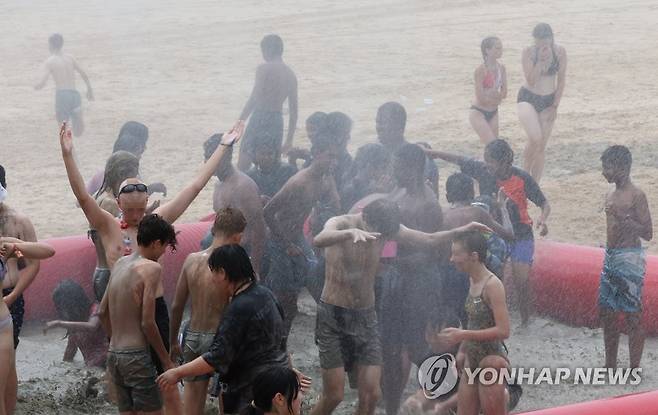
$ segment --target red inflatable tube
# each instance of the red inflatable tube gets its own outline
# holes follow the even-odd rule
[[[85,236],[71,236],[44,240],[56,250],[56,255],[46,260],[42,261],[39,273],[33,283],[25,292],[26,309],[25,320],[41,320],[57,318],[52,300],[52,293],[54,289],[61,280],[69,278],[79,283],[86,291],[90,298],[93,298],[91,284],[92,276],[96,263],[96,257],[92,241]],[[168,251],[159,261],[163,265],[165,296],[169,303],[172,299],[178,277],[183,263],[188,254],[199,251],[201,240],[205,235],[210,225],[206,222],[175,225],[178,244],[175,252]]]
[[[622,414],[635,415],[655,415],[658,411],[658,390],[649,392],[633,394],[593,401],[576,404],[557,407],[522,413],[530,415],[618,415]]]
[[[603,264],[604,249],[538,240],[532,272],[531,285],[534,295],[537,312],[574,326],[599,327],[598,316],[598,295],[600,276]],[[643,325],[649,334],[658,334],[658,257],[647,254],[647,267],[644,281],[643,296]]]

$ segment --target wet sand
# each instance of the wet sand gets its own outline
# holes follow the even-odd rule
[[[501,135],[509,139],[520,160],[525,138],[516,116],[515,95],[521,83],[520,52],[530,41],[531,28],[540,20],[552,23],[558,43],[566,47],[569,58],[567,86],[547,155],[546,175],[542,184],[554,210],[549,225],[551,239],[591,245],[604,244],[603,194],[610,188],[599,173],[599,154],[609,143],[627,144],[634,153],[634,181],[646,191],[652,211],[658,212],[657,173],[654,156],[658,119],[652,115],[658,104],[658,84],[654,83],[658,42],[652,29],[658,18],[658,6],[650,0],[623,2],[609,0],[553,1],[406,0],[343,2],[281,0],[273,3],[254,0],[236,2],[151,0],[102,2],[32,0],[0,3],[0,12],[5,17],[0,44],[4,58],[0,63],[5,100],[0,105],[0,133],[4,157],[0,161],[8,170],[9,203],[31,217],[41,238],[84,233],[85,217],[75,208],[60,156],[53,105],[53,84],[36,93],[32,88],[39,75],[39,65],[47,56],[47,36],[58,31],[64,34],[66,51],[75,56],[91,77],[97,101],[85,104],[86,135],[75,140],[77,158],[86,179],[102,168],[122,123],[132,118],[148,125],[152,137],[142,161],[142,175],[149,181],[163,181],[173,195],[192,178],[202,159],[202,143],[211,134],[231,126],[250,92],[254,70],[261,60],[258,44],[264,33],[277,32],[285,39],[285,60],[297,71],[300,87],[300,123],[315,110],[343,110],[355,120],[351,150],[375,138],[374,117],[379,104],[396,99],[405,105],[409,114],[407,138],[427,142],[436,148],[478,156],[483,149],[468,123],[467,112],[473,94],[472,72],[480,62],[479,42],[485,35],[497,34],[503,41],[510,93],[501,108]],[[510,343],[511,358],[520,365],[549,364],[577,361],[590,366],[602,361],[601,330],[573,328],[538,318],[524,334],[514,330]],[[22,394],[41,387],[45,394],[65,391],[71,383],[62,374],[71,368],[58,362],[65,343],[27,334],[18,352]],[[538,408],[632,392],[632,387],[527,388],[519,408]],[[319,388],[316,348],[312,346],[314,319],[307,316],[296,330],[295,348],[301,368],[309,368]],[[639,389],[656,388],[655,340],[649,340],[644,355],[645,378]],[[207,187],[181,220],[193,221],[210,211],[212,186]],[[46,410],[42,413],[103,413],[103,406],[90,411],[83,408]],[[33,399],[26,395],[18,413],[38,413],[30,403]],[[453,167],[441,164],[441,188]],[[299,130],[295,142],[306,147],[305,132]],[[341,414],[351,411],[350,404],[341,405]],[[620,357],[628,359],[624,340]],[[649,250],[655,253],[658,245],[651,241]],[[35,376],[45,379],[30,383]]]

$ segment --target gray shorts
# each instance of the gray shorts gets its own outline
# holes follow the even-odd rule
[[[183,352],[184,363],[189,363],[205,353],[209,350],[213,342],[215,336],[215,332],[198,332],[190,330],[186,330]],[[210,374],[206,374],[198,376],[183,379],[186,381],[202,381],[210,379],[213,376]]]
[[[81,98],[79,92],[75,90],[62,89],[56,91],[55,103],[56,117],[59,123],[69,120],[74,112],[80,109],[81,105]]]
[[[156,383],[156,370],[152,360],[150,352],[146,349],[130,349],[126,350],[108,350],[107,365],[107,370],[116,388],[118,408],[120,412],[152,412],[162,409],[162,400],[159,388]]]
[[[320,366],[324,369],[332,369],[343,367],[350,376],[350,383],[353,388],[355,379],[353,375],[357,366],[382,366],[382,351],[378,328],[376,309],[354,310],[336,306],[318,301],[315,337],[315,341],[319,348]]]

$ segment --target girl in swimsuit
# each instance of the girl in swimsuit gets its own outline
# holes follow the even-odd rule
[[[453,239],[451,260],[459,271],[468,274],[470,283],[469,292],[465,306],[468,316],[468,326],[466,330],[458,328],[447,328],[441,331],[437,337],[446,344],[454,344],[461,343],[456,358],[457,367],[460,371],[464,368],[492,368],[500,373],[501,369],[508,368],[509,362],[503,340],[510,336],[509,316],[506,304],[505,292],[502,282],[486,268],[487,242],[484,236],[478,232],[464,232]],[[466,372],[461,373],[458,394],[458,403],[459,413],[465,415],[476,415],[482,412],[486,415],[497,414],[506,414],[509,397],[505,392],[506,386],[504,382],[496,382],[491,385],[482,384],[479,377],[475,376],[475,382],[469,384]]]
[[[12,414],[16,401],[17,378],[16,373],[12,317],[7,306],[4,301],[0,301],[0,415]],[[7,269],[6,265],[8,260],[14,258],[20,262],[22,258],[37,259],[44,259],[53,256],[55,252],[50,246],[40,243],[25,242],[14,238],[0,237],[0,286],[6,275]]]
[[[555,121],[558,107],[564,90],[567,61],[565,49],[555,44],[551,27],[545,23],[540,23],[533,29],[534,45],[523,50],[522,59],[525,82],[519,92],[517,100],[519,118],[528,138],[524,154],[524,169],[539,183],[544,169],[545,155],[545,149]]]
[[[498,107],[507,94],[506,67],[497,61],[502,55],[502,43],[498,38],[492,36],[484,39],[481,44],[481,50],[484,61],[475,71],[474,75],[475,89],[475,98],[470,109],[469,120],[473,128],[480,138],[481,142],[485,145],[498,137],[499,129]]]

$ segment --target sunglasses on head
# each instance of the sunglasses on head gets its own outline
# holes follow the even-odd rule
[[[123,193],[131,193],[136,192],[145,193],[148,191],[148,187],[145,184],[139,183],[135,184],[128,184],[122,187],[119,192],[119,195]]]

